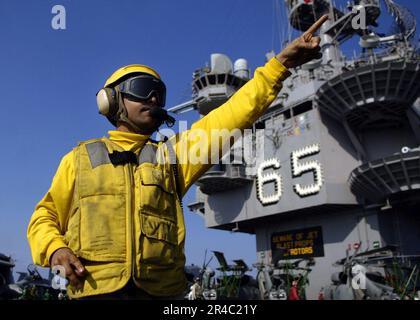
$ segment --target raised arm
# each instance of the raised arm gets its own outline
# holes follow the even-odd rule
[[[220,106],[192,125],[191,129],[177,135],[172,139],[180,165],[180,182],[183,195],[193,183],[205,172],[211,167],[212,150],[212,130],[229,130],[249,128],[265,111],[277,96],[282,87],[282,83],[291,74],[287,69],[297,67],[312,60],[321,58],[320,37],[314,36],[315,33],[328,18],[327,14],[321,18],[301,36],[296,39],[274,58],[269,61],[262,67],[257,68],[253,78],[234,94],[227,102]],[[197,158],[195,153],[200,152],[200,157],[204,162],[192,163],[191,157]],[[217,151],[220,152],[227,141],[222,141]]]

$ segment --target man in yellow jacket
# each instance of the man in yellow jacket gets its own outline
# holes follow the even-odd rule
[[[184,271],[185,259],[184,251],[185,229],[181,199],[189,188],[212,164],[208,161],[201,163],[188,161],[188,154],[197,142],[193,136],[194,130],[200,130],[208,136],[206,147],[200,157],[211,158],[211,130],[218,129],[232,130],[249,128],[263,113],[279,93],[284,79],[290,75],[289,68],[294,68],[315,58],[320,58],[320,38],[313,35],[328,18],[324,16],[309,29],[264,66],[256,69],[253,79],[246,84],[224,104],[193,124],[190,130],[179,134],[164,143],[151,140],[150,135],[157,130],[164,118],[165,86],[156,70],[140,65],[131,65],[117,70],[107,81],[97,96],[99,110],[116,126],[116,130],[109,132],[109,137],[84,141],[63,157],[49,190],[36,207],[28,228],[28,238],[34,262],[42,266],[63,266],[69,282],[68,293],[72,298],[94,297],[133,298],[173,298],[183,293],[186,286]]]

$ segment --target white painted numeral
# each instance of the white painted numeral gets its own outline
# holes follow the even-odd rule
[[[291,153],[291,159],[292,177],[300,177],[303,173],[312,171],[314,176],[314,183],[309,185],[303,186],[299,184],[295,184],[293,187],[294,191],[300,196],[306,196],[315,194],[319,192],[322,186],[323,182],[322,174],[322,170],[321,166],[319,162],[315,160],[299,163],[300,159],[320,152],[320,148],[319,144],[312,144],[314,145],[307,146],[301,149],[295,151]]]
[[[274,172],[267,174],[263,174],[263,171],[269,168],[280,169],[280,163],[277,159],[273,158],[265,161],[261,163],[258,169],[257,174],[257,196],[260,202],[264,205],[272,204],[277,203],[280,199],[282,195],[282,180],[281,176]],[[275,193],[268,196],[264,195],[263,188],[264,184],[269,183],[274,181]]]

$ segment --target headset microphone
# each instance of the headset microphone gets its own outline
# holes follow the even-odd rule
[[[150,108],[149,112],[151,116],[152,117],[162,122],[165,122],[168,127],[172,127],[175,123],[175,119],[166,112],[168,111],[160,107],[154,106]]]

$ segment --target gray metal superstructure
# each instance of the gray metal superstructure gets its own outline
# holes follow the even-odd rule
[[[415,20],[408,11],[391,0],[384,0],[383,4],[396,19],[399,32],[385,36],[376,34],[373,30],[381,13],[380,0],[362,0],[350,2],[347,14],[342,12],[325,0],[286,0],[291,27],[303,32],[323,14],[329,13],[331,18],[321,29],[323,57],[321,61],[313,61],[299,68],[285,81],[282,91],[263,116],[255,124],[250,138],[253,148],[245,152],[240,140],[233,150],[247,153],[243,163],[219,163],[198,180],[196,201],[188,207],[204,216],[206,227],[256,234],[257,260],[268,264],[283,260],[314,257],[315,263],[309,276],[308,299],[316,299],[320,290],[330,282],[330,276],[334,271],[333,262],[343,257],[348,247],[361,246],[361,252],[388,245],[397,245],[400,255],[420,255],[420,218],[418,214],[420,199],[420,104],[417,100],[420,95],[420,56],[410,42],[415,32]],[[225,101],[248,80],[247,64],[242,60],[233,65],[227,57],[217,54],[212,56],[211,67],[198,70],[194,74],[192,100],[171,110],[179,113],[193,109],[204,115]],[[344,57],[339,46],[355,35],[359,36],[363,54],[352,60]],[[362,9],[366,14],[366,29],[354,28],[353,22]]]

